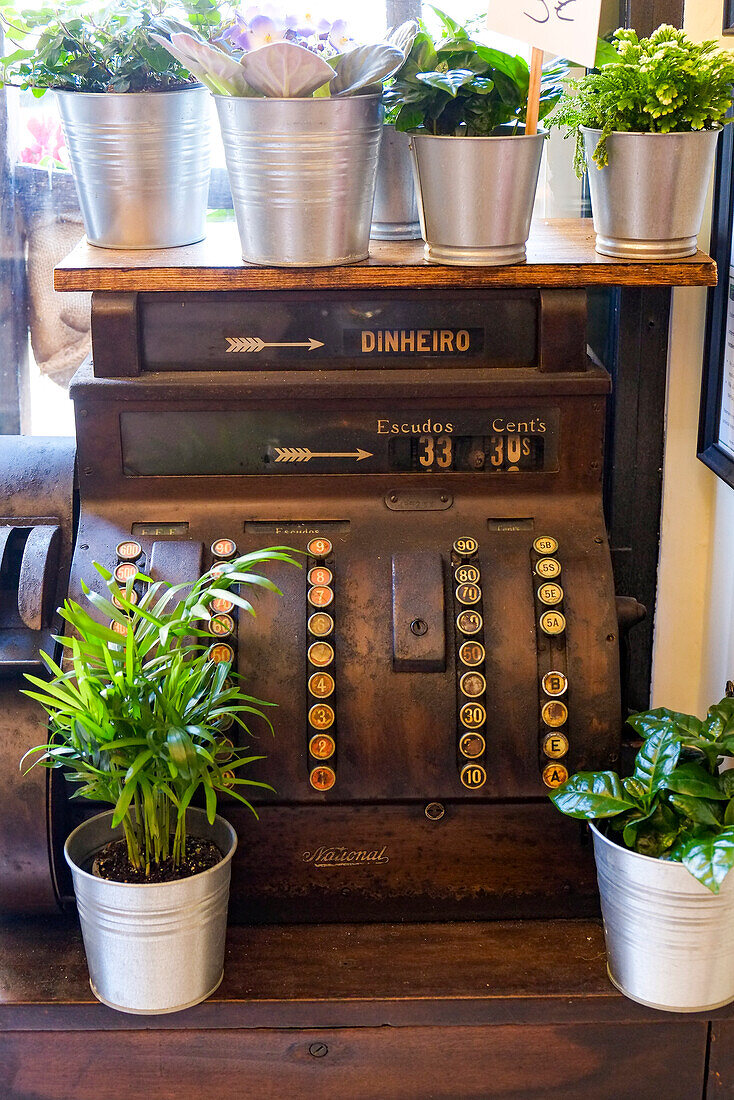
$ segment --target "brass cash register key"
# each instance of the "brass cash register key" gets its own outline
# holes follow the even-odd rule
[[[561,696],[567,691],[568,685],[568,680],[566,676],[563,672],[553,670],[548,672],[543,676],[542,683],[543,690],[548,696],[555,697]]]
[[[559,584],[553,583],[544,583],[538,589],[537,593],[539,601],[548,606],[554,606],[562,602],[564,593],[562,588]]]
[[[311,707],[308,716],[309,723],[314,729],[323,730],[329,729],[334,724],[335,718],[335,714],[333,708],[327,704],[323,703],[319,703]]]
[[[332,633],[334,626],[334,621],[332,617],[325,612],[316,612],[309,617],[308,622],[308,631],[313,635],[317,637],[326,637]]]
[[[225,643],[217,643],[211,646],[208,652],[208,659],[216,663],[231,662],[234,658],[234,652],[232,647]]]
[[[307,546],[307,550],[308,554],[317,559],[323,559],[329,556],[332,552],[332,544],[328,539],[322,538],[315,538],[310,541]]]
[[[557,759],[565,756],[569,748],[569,742],[567,737],[562,732],[551,732],[543,739],[543,751],[546,756],[552,759]]]
[[[467,729],[474,730],[483,726],[486,720],[486,711],[483,705],[475,702],[473,703],[467,703],[462,706],[459,713],[459,720]]]
[[[334,770],[327,766],[319,766],[312,770],[309,777],[311,785],[315,790],[323,792],[331,789],[334,785],[336,781],[336,776]]]
[[[125,597],[131,604],[136,605],[138,601],[138,594],[134,589],[130,589],[129,593],[126,593]],[[113,605],[119,609],[124,610],[123,605],[117,596],[113,594],[112,599]]]
[[[237,549],[236,544],[233,540],[226,538],[221,538],[214,541],[211,546],[211,552],[214,557],[220,559],[228,559],[233,557],[236,553]]]
[[[485,738],[480,733],[466,733],[461,738],[459,742],[459,749],[462,755],[467,758],[472,759],[478,758],[485,752],[486,746]]]
[[[459,537],[453,544],[453,549],[456,554],[463,558],[471,558],[478,552],[478,543],[474,538],[468,537]]]
[[[460,778],[463,785],[469,789],[477,789],[482,787],[486,781],[487,775],[484,767],[475,763],[464,765],[461,771]]]
[[[460,565],[455,571],[455,579],[458,584],[477,584],[480,579],[480,571],[476,566],[466,565]]]
[[[312,586],[327,586],[332,583],[333,577],[331,570],[324,566],[317,566],[308,571],[308,583]]]
[[[312,757],[318,760],[326,760],[332,757],[336,750],[336,745],[333,737],[326,734],[316,734],[309,740],[309,751]]]
[[[225,614],[221,614],[213,617],[209,622],[209,627],[210,633],[216,636],[225,637],[233,633],[235,625],[233,618],[229,615]]]
[[[562,634],[566,628],[566,621],[565,617],[561,612],[555,611],[545,611],[540,618],[540,626],[543,632],[550,636]]]
[[[312,644],[308,650],[308,658],[310,663],[318,667],[325,667],[332,663],[334,659],[334,648],[328,643],[321,641]]]
[[[484,662],[486,654],[484,647],[481,643],[474,641],[467,641],[462,644],[459,650],[459,658],[462,663],[469,667],[478,667]]]
[[[311,675],[308,681],[308,687],[310,694],[316,698],[322,699],[330,697],[334,693],[335,683],[334,678],[328,673],[322,672],[318,672]]]
[[[557,700],[545,702],[541,710],[541,717],[545,724],[551,728],[557,728],[563,726],[566,722],[568,718],[568,709],[562,701]]]
[[[555,554],[558,549],[558,541],[554,538],[550,536],[538,536],[533,543],[533,549],[538,553],[545,556]]]
[[[224,597],[215,597],[211,602],[209,606],[211,611],[212,611],[216,614],[230,614],[233,610],[235,605],[232,601]]]
[[[116,550],[116,554],[119,559],[130,561],[136,561],[142,554],[142,546],[137,541],[129,540],[118,543]]]
[[[464,695],[470,698],[477,698],[484,694],[486,687],[486,681],[484,676],[478,672],[469,672],[462,675],[460,681],[460,689]]]
[[[535,571],[537,575],[545,579],[555,579],[561,574],[561,565],[557,559],[546,557],[538,560],[535,566]]]
[[[543,781],[547,787],[554,788],[559,786],[566,782],[568,778],[568,773],[567,769],[563,764],[557,763],[550,763],[543,769],[542,776]]]
[[[460,632],[467,635],[473,635],[478,633],[482,630],[483,622],[482,616],[478,612],[466,610],[460,613],[457,618],[457,626]]]
[[[334,593],[331,588],[324,586],[318,586],[310,589],[307,596],[308,601],[313,607],[322,608],[329,606],[333,601],[334,597]]]
[[[468,583],[459,585],[456,591],[456,598],[459,603],[463,605],[474,605],[480,601],[482,594],[481,588],[475,584]]]

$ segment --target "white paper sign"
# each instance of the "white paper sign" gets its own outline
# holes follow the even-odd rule
[[[532,46],[587,67],[593,67],[595,58],[602,0],[490,0],[487,27],[491,30],[528,43]]]

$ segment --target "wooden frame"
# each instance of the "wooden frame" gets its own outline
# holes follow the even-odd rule
[[[734,487],[734,454],[720,444],[720,428],[727,336],[727,323],[730,307],[729,296],[734,210],[734,134],[731,126],[726,126],[722,137],[716,164],[711,252],[719,267],[718,284],[709,291],[698,439],[698,457],[730,486]],[[734,0],[729,0],[730,6],[734,7]]]
[[[724,9],[722,33],[725,35],[734,35],[734,0],[724,0]]]

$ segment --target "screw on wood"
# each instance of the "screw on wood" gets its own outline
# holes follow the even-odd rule
[[[328,1052],[328,1046],[322,1042],[311,1043],[308,1049],[311,1056],[319,1058],[324,1057]]]

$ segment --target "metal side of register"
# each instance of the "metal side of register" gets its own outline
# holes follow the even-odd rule
[[[616,766],[621,741],[620,628],[602,506],[603,439],[609,376],[585,354],[585,291],[453,290],[428,292],[344,291],[94,294],[94,365],[84,365],[71,385],[77,424],[78,516],[67,592],[82,601],[81,582],[95,583],[94,563],[176,582],[193,578],[219,560],[277,543],[302,552],[303,570],[278,564],[270,572],[285,594],[258,596],[256,620],[223,606],[212,642],[213,659],[232,659],[254,695],[277,703],[274,734],[253,726],[251,743],[268,757],[250,773],[276,788],[259,799],[260,822],[232,802],[221,807],[241,836],[232,876],[231,921],[425,920],[578,916],[597,911],[593,861],[583,830],[554,811],[546,794],[575,770]],[[71,456],[62,446],[47,444],[58,491],[34,501],[17,492],[0,529],[3,597],[0,645],[5,711],[0,726],[6,760],[44,735],[35,712],[23,737],[15,727],[30,705],[17,696],[18,669],[38,666],[37,650],[47,645],[51,609],[64,597],[71,542]],[[12,865],[11,849],[34,848],[28,897],[4,882],[0,905],[12,913],[70,899],[60,851],[64,836],[91,807],[69,801],[64,779],[33,774],[32,780],[9,778],[0,811],[0,859]],[[9,833],[24,791],[31,791],[23,839]],[[3,476],[26,484],[21,455]]]

